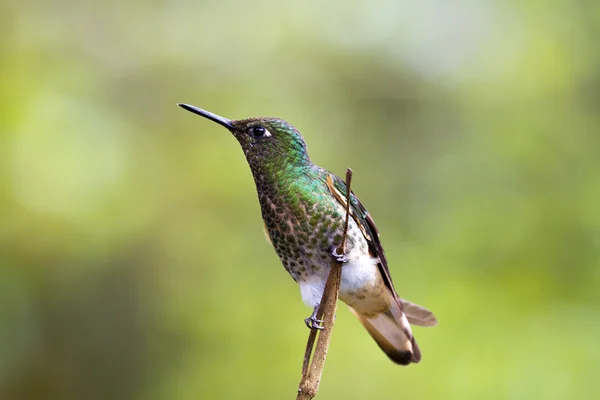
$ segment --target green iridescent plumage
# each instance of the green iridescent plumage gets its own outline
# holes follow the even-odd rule
[[[252,171],[255,181],[263,218],[272,243],[286,269],[296,281],[322,267],[312,261],[316,256],[326,262],[329,257],[329,248],[341,239],[343,217],[325,182],[328,172],[310,162],[303,137],[295,128],[286,122],[275,118],[253,118],[232,122],[234,133],[241,145]],[[266,131],[260,138],[247,133],[257,126],[264,127]]]

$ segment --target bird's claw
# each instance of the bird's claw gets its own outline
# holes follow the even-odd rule
[[[309,329],[313,329],[322,330],[324,329],[323,323],[323,320],[320,320],[315,317],[316,316],[307,317],[304,321],[306,325]]]
[[[339,264],[344,264],[348,262],[350,260],[349,259],[346,254],[338,254],[336,245],[331,248],[331,254],[335,262]]]
[[[324,326],[322,325],[324,321],[322,320],[317,319],[318,310],[320,305],[316,305],[318,306],[315,306],[312,313],[310,317],[309,317],[304,320],[306,325],[309,329],[313,329],[322,330],[324,329]]]

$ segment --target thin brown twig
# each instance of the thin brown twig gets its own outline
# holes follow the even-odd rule
[[[311,329],[310,332],[306,347],[305,353],[302,370],[302,377],[304,378],[307,374],[310,363],[310,358],[313,349],[318,329]],[[318,313],[317,315],[317,319],[319,319]]]
[[[346,254],[346,240],[348,228],[350,212],[351,196],[352,171],[349,167],[346,171],[346,184],[347,188],[346,197],[346,209],[345,222],[341,245],[338,248],[337,254]]]
[[[341,280],[341,265],[334,261],[332,262],[317,314],[317,320],[322,318],[324,328],[319,334],[314,354],[312,358],[312,364],[310,361],[315,339],[317,335],[317,329],[311,329],[307,343],[305,352],[301,379],[296,400],[310,400],[317,394],[334,325],[335,315]],[[347,187],[346,200],[346,216],[342,242],[336,249],[337,254],[345,254],[346,246],[346,241],[349,219],[349,214],[352,172],[351,168],[346,170],[346,183]]]

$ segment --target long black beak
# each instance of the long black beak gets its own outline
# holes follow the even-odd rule
[[[214,114],[194,106],[182,103],[178,103],[178,105],[186,110],[204,117],[217,123],[229,129],[233,129],[232,121],[228,119]]]

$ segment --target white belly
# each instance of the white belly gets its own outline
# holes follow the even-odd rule
[[[349,254],[349,261],[342,266],[342,271],[340,289],[340,296],[349,293],[356,292],[374,287],[381,278],[377,265],[378,259],[374,258],[367,254],[361,252],[357,249]],[[314,307],[319,304],[323,293],[330,267],[323,268],[321,274],[316,274],[306,279],[299,282],[302,299],[307,306]]]

